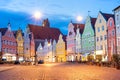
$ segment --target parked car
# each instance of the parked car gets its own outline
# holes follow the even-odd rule
[[[20,64],[20,62],[19,61],[15,61],[14,64]]]
[[[38,64],[43,64],[44,62],[44,60],[40,60],[39,59]]]

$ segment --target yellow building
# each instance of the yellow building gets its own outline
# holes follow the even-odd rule
[[[17,52],[19,61],[22,61],[24,58],[24,47],[23,42],[24,42],[23,38],[22,31],[23,30],[19,29],[16,34],[17,47]]]
[[[59,62],[66,62],[66,56],[65,43],[63,39],[63,37],[60,33],[58,41],[56,45],[56,61]]]

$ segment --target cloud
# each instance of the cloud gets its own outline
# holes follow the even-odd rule
[[[35,24],[37,24],[41,25],[40,22],[41,24],[41,19],[39,22],[35,23],[35,21],[29,17],[32,16],[28,14],[23,12],[18,12],[6,10],[7,11],[3,10],[0,10],[1,15],[0,22],[0,27],[7,27],[7,24],[10,19],[10,22],[12,26],[11,25],[12,29],[13,30],[17,30],[20,26],[23,30],[24,31],[28,23]],[[63,34],[67,34],[67,27],[70,20],[70,18],[69,20],[70,16],[57,14],[55,15],[49,14],[48,16],[50,23],[52,27],[59,28]]]

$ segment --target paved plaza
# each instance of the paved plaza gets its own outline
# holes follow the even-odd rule
[[[116,70],[115,68],[103,67],[87,65],[75,63],[54,63],[50,64],[43,64],[35,66],[31,66],[15,65],[0,65],[0,80],[120,80],[120,70]]]

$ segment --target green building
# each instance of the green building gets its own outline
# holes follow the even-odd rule
[[[93,18],[89,16],[87,16],[87,19],[86,19],[84,31],[82,35],[82,52],[84,55],[85,56],[86,56],[91,53],[94,53],[95,47],[95,29],[94,25],[96,20],[96,18]]]

